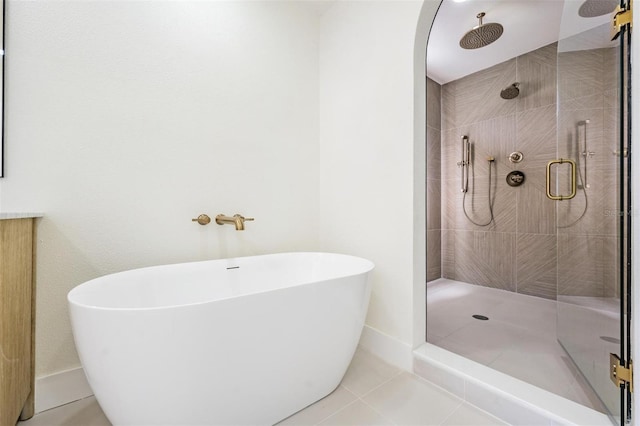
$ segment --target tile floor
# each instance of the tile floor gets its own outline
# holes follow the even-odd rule
[[[557,305],[554,301],[468,284],[446,279],[438,279],[427,284],[427,341],[433,344],[586,406],[602,412],[605,408],[557,341],[556,326]],[[474,319],[474,313],[490,317],[488,321]]]
[[[472,406],[444,390],[418,377],[391,366],[363,349],[358,349],[350,366],[341,384],[332,394],[282,421],[279,425],[428,425],[473,426],[506,425],[504,422]],[[19,422],[18,426],[110,426],[94,397],[91,397],[44,412],[25,422]]]

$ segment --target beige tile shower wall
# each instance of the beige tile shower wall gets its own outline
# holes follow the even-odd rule
[[[616,297],[616,277],[619,272],[615,259],[618,217],[616,170],[616,136],[619,132],[616,78],[616,49],[599,49],[557,53],[556,43],[442,86],[442,230],[443,276],[486,286],[553,299],[560,295],[606,297]],[[577,160],[579,169],[578,194],[571,202],[551,202],[545,195],[545,170],[548,160],[561,157]],[[494,222],[485,227],[473,225],[465,216],[462,207],[463,195],[460,189],[460,170],[456,164],[460,159],[461,135],[469,135],[473,153],[468,194],[465,199],[468,215],[478,223],[489,221],[488,190],[490,182],[494,210]],[[526,181],[521,187],[511,188],[505,182],[506,173],[516,168],[526,174]],[[499,98],[500,90],[516,81],[520,83],[521,95],[512,101]],[[516,150],[524,152],[524,161],[516,166],[507,160],[508,153]],[[586,177],[584,159],[585,141],[593,155],[587,159]],[[488,155],[496,158],[490,181]]]
[[[442,276],[481,285],[553,299],[556,295],[555,205],[545,196],[545,164],[556,155],[556,49],[555,43],[442,86],[442,242]],[[461,159],[461,135],[468,135],[472,148],[472,155],[468,191],[465,197],[461,191],[460,170],[456,163]],[[506,182],[506,174],[516,169],[525,173],[526,181],[521,187],[509,187]],[[499,91],[515,82],[520,82],[520,96],[511,100],[503,100]],[[488,226],[476,226],[465,216],[462,207],[464,201],[468,216],[477,223],[486,223],[490,220],[489,199],[493,202],[494,221]],[[519,164],[512,164],[507,157],[514,151],[522,151],[525,159]],[[495,163],[488,162],[487,157],[495,157]]]
[[[427,186],[427,282],[441,277],[441,151],[441,86],[431,79],[427,79],[427,178],[426,182]]]

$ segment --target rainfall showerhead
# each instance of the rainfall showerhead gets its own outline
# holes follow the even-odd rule
[[[616,0],[586,0],[580,7],[578,11],[578,15],[584,18],[589,18],[607,15],[613,12],[619,2]]]
[[[475,49],[487,46],[497,40],[503,34],[503,26],[498,23],[491,23],[483,24],[483,18],[486,14],[482,12],[476,16],[479,20],[479,24],[464,35],[459,42],[460,47],[467,49]]]
[[[500,95],[501,97],[502,98],[507,100],[516,98],[519,94],[520,93],[519,88],[519,83],[516,82],[501,91]]]

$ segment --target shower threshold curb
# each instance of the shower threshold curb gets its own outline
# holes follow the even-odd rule
[[[413,351],[413,369],[415,374],[448,391],[477,407],[512,425],[576,425],[611,426],[613,423],[607,415],[500,372],[429,343],[425,343]]]

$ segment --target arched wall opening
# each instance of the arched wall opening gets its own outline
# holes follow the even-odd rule
[[[413,305],[413,343],[414,349],[425,342],[426,326],[426,294],[424,286],[426,279],[426,245],[427,241],[425,220],[426,198],[425,171],[426,165],[426,105],[426,88],[425,75],[426,47],[428,42],[429,30],[433,24],[439,5],[443,2],[426,0],[421,11],[416,32],[414,70],[414,187],[414,265],[413,274],[414,278]],[[635,156],[632,160],[632,171],[631,182],[636,188],[640,187],[640,178],[637,171],[640,166],[639,159]],[[640,337],[639,324],[634,321],[632,328],[632,353],[635,353],[636,347],[635,341]],[[632,46],[631,50],[632,64],[638,56],[638,44],[637,37],[632,34]],[[633,230],[632,246],[637,247],[640,240],[640,233],[637,226]],[[635,307],[640,300],[638,292],[633,291],[633,312],[636,312]],[[636,85],[632,87],[632,98],[637,99],[640,94]],[[632,111],[632,120],[637,123],[638,117],[638,107]],[[636,249],[632,260],[636,265],[640,258]],[[632,80],[638,79],[638,73],[634,67],[632,74]],[[632,145],[638,143],[634,133]],[[640,399],[634,397],[634,405],[639,403]],[[635,279],[632,279],[632,287],[635,287]],[[634,189],[634,196],[639,193]],[[634,217],[638,216],[634,209]]]
[[[426,100],[426,52],[429,34],[442,0],[425,0],[419,15],[416,32],[414,52],[414,169],[414,223],[413,248],[414,256],[413,267],[414,285],[413,292],[413,348],[418,347],[426,342],[426,262],[426,162],[426,125],[427,121]]]

